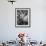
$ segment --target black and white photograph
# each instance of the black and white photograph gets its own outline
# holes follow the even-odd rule
[[[16,19],[15,22],[15,26],[18,27],[30,27],[30,19],[31,13],[30,12],[30,8],[16,8],[15,11],[16,12],[15,19]]]

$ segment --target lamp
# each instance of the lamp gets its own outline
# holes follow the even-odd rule
[[[8,2],[11,2],[12,4],[17,1],[14,0],[8,0]]]

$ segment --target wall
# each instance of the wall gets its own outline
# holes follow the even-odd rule
[[[46,40],[46,35],[45,37],[46,33],[46,5],[45,7],[46,3],[45,4],[46,1],[44,0],[17,0],[16,3],[13,4],[13,5],[9,2],[7,1],[9,0],[0,0],[0,38],[1,42],[3,40],[12,40],[10,39],[15,40],[19,32],[24,32],[30,34],[32,39],[35,40],[40,41],[41,40],[45,41],[43,40]],[[16,28],[15,25],[15,8],[31,8],[31,27],[29,28]]]

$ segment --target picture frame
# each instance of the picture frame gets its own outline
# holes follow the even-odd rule
[[[20,28],[25,27],[31,27],[31,9],[29,8],[15,8],[15,27],[22,27]]]

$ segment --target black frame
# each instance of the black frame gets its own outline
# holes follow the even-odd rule
[[[29,8],[15,8],[15,27],[25,28],[30,27],[31,27],[31,9]],[[16,24],[17,20],[16,22],[16,14],[17,16],[16,12],[17,14],[16,10],[20,10],[24,9],[27,10],[25,9],[29,10],[29,19],[28,17],[29,21],[28,23],[29,23],[26,27],[25,25],[23,26],[24,25],[17,26]]]

